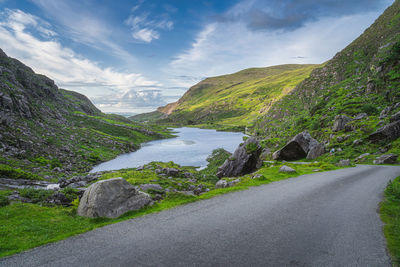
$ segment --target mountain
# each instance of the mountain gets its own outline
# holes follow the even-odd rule
[[[195,125],[206,124],[214,128],[227,127],[243,127],[248,125],[262,114],[267,112],[273,103],[277,101],[292,90],[296,85],[310,75],[311,71],[320,65],[281,65],[264,68],[254,68],[248,69],[232,74],[209,78],[204,80],[190,88],[177,102],[169,104],[160,108],[155,112],[134,116],[130,118],[135,121],[157,120],[163,123],[168,123],[188,125]]]
[[[34,73],[31,69],[15,59],[8,57],[0,48],[0,176],[4,175],[5,166],[28,170],[41,175],[55,175],[60,176],[71,173],[87,171],[95,164],[112,158],[121,153],[136,150],[142,142],[163,137],[164,134],[149,130],[121,116],[104,114],[93,105],[87,97],[78,93],[58,88],[53,81],[45,76]]]
[[[312,71],[311,75],[299,84],[288,94],[272,105],[271,109],[256,121],[253,132],[281,144],[305,129],[325,142],[328,150],[337,149],[344,150],[336,155],[350,158],[363,153],[379,154],[385,152],[392,152],[398,155],[400,151],[400,141],[383,140],[378,144],[369,143],[369,135],[383,126],[389,124],[395,120],[395,114],[400,111],[400,81],[400,1],[396,0],[363,34],[321,67]],[[347,128],[337,132],[334,125],[339,123],[340,118],[348,118]]]

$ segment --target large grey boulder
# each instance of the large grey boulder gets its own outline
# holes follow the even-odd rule
[[[279,172],[288,173],[295,173],[296,171],[296,170],[288,166],[284,165],[281,167],[280,166]]]
[[[251,137],[242,144],[237,148],[232,156],[224,162],[224,164],[219,168],[217,173],[217,177],[235,177],[244,175],[253,172],[259,168],[262,162],[260,159],[260,155],[262,151],[262,149],[258,142],[256,138]]]
[[[351,121],[352,121],[352,119],[344,115],[337,115],[335,118],[335,119],[332,130],[335,132],[340,131],[346,129],[346,125]]]
[[[383,155],[377,158],[373,163],[376,164],[395,164],[397,161],[398,155],[392,154],[386,154],[388,155]]]
[[[387,141],[393,141],[399,138],[400,136],[400,121],[395,121],[378,129],[377,131],[373,133],[369,136],[369,140],[372,142]]]
[[[114,179],[105,180],[94,183],[86,190],[81,199],[78,208],[78,215],[92,218],[101,217],[116,218],[129,211],[138,210],[145,206],[150,204],[152,201],[151,197],[147,194],[137,190],[135,187],[122,178],[112,178]]]
[[[320,156],[325,153],[325,149],[324,145],[320,143],[316,140],[306,131],[297,135],[291,140],[281,149],[275,152],[274,152],[272,156],[274,160],[298,160],[304,158],[310,159],[314,159]]]

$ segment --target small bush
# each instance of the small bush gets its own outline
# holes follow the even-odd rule
[[[8,196],[0,195],[0,207],[3,207],[9,205],[10,202],[8,198],[6,197]]]
[[[40,189],[30,188],[26,188],[21,190],[20,189],[20,194],[23,198],[24,197],[31,199],[33,203],[37,203],[45,201],[47,198],[54,194],[54,191],[50,190]]]
[[[245,148],[247,153],[249,154],[254,152],[257,151],[258,147],[259,146],[255,143],[248,143]]]
[[[386,189],[388,194],[400,200],[400,180],[399,178],[392,181],[390,181]]]
[[[18,168],[14,168],[7,165],[0,164],[0,175],[8,178],[15,179],[20,179],[39,180],[43,180],[40,176],[27,172],[24,171]]]
[[[374,105],[370,104],[366,104],[361,107],[361,111],[368,114],[369,115],[374,115],[378,113],[378,111],[376,107]]]

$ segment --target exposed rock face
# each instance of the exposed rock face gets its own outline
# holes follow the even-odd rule
[[[380,128],[369,136],[369,140],[373,142],[386,141],[393,141],[400,137],[400,121],[395,121],[381,128]]]
[[[220,178],[223,177],[234,177],[244,175],[252,172],[256,170],[260,165],[260,156],[262,149],[258,142],[256,138],[251,137],[238,147],[232,156],[224,162],[224,163],[218,170],[217,176]]]
[[[373,163],[376,164],[395,164],[397,161],[398,155],[392,154],[386,154],[388,155],[383,155],[377,158]]]
[[[320,156],[325,153],[325,149],[323,145],[313,138],[311,136],[308,132],[305,131],[297,135],[290,141],[281,149],[273,153],[273,160],[298,160],[304,158],[310,159],[314,159]]]
[[[391,123],[392,122],[399,121],[400,119],[400,111],[396,113],[390,118]]]
[[[78,209],[78,215],[92,218],[101,217],[116,218],[129,211],[138,210],[145,206],[150,204],[152,201],[151,197],[147,194],[139,191],[125,180],[121,178],[114,178],[112,179],[97,182],[88,188],[81,199]]]
[[[279,172],[289,173],[293,173],[297,171],[296,170],[288,166],[284,165],[279,169]]]
[[[348,123],[353,120],[352,119],[344,115],[337,115],[335,118],[335,119],[332,130],[335,132],[343,130],[346,128],[347,123]]]
[[[391,107],[387,107],[385,108],[384,108],[380,114],[379,118],[382,119],[386,117],[387,117],[391,110]]]

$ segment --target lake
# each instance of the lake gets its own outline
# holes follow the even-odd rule
[[[100,164],[94,167],[91,172],[114,170],[126,168],[135,168],[154,161],[158,161],[165,162],[172,161],[182,166],[194,166],[204,168],[207,164],[206,158],[217,148],[223,148],[232,153],[243,140],[244,134],[239,132],[219,132],[215,130],[192,128],[184,128],[177,128],[173,129],[177,138],[157,140],[142,144],[142,147],[137,151],[117,156],[115,159]]]

